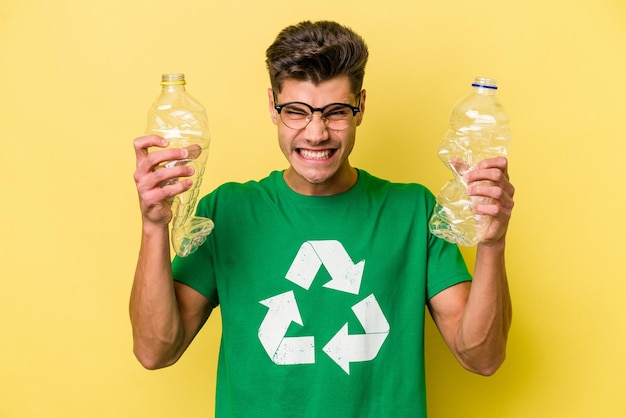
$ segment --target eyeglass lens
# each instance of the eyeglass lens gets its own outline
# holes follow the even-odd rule
[[[344,129],[349,125],[355,113],[352,106],[345,104],[333,104],[320,110],[323,112],[321,116],[323,122],[328,128],[335,129]],[[295,129],[301,129],[307,126],[313,118],[313,112],[306,104],[294,103],[281,107],[280,112],[281,119],[286,126]],[[319,112],[319,109],[314,110]]]

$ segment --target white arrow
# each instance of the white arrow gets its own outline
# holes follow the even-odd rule
[[[302,326],[303,324],[293,291],[289,291],[261,301],[259,302],[269,308],[268,312],[260,326],[258,333],[258,337],[267,353],[274,363],[279,365],[298,364],[311,364],[315,362],[314,343],[314,337],[296,337],[284,338],[292,321]]]
[[[285,277],[292,282],[306,290],[308,290],[322,264],[321,260],[317,255],[311,243],[306,241],[300,248],[291,265]]]
[[[390,329],[389,325],[374,295],[372,294],[353,306],[352,309],[367,334],[376,333],[388,333]]]
[[[378,303],[373,294],[360,302],[352,308],[360,322],[366,332],[365,334],[349,335],[347,322],[338,332],[326,345],[323,350],[332,359],[348,374],[350,374],[350,362],[360,362],[373,360],[377,355],[388,335],[389,331],[389,325]]]
[[[309,241],[304,243],[299,250],[286,275],[287,279],[307,290],[308,290],[322,264],[326,267],[331,277],[331,281],[325,284],[325,287],[357,295],[359,291],[363,273],[365,261],[363,259],[355,265],[340,242],[333,240],[325,240],[323,241]]]

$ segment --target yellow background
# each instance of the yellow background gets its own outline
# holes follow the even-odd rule
[[[285,167],[267,111],[264,51],[282,27],[304,19],[334,19],[355,28],[369,43],[371,55],[366,77],[367,109],[351,162],[391,181],[420,181],[436,192],[450,176],[435,154],[453,103],[467,92],[474,75],[498,78],[499,95],[512,121],[511,175],[517,190],[507,256],[515,312],[507,362],[493,378],[474,376],[457,366],[430,322],[427,328],[428,400],[432,417],[626,417],[626,270],[624,266],[626,126],[626,3],[622,0],[492,0],[318,1],[310,2],[111,0],[3,0],[0,4],[0,181],[2,185],[0,271],[0,417],[199,417],[212,415],[219,317],[212,318],[180,363],[168,369],[149,373],[133,359],[127,305],[141,228],[132,174],[135,166],[131,140],[143,132],[146,111],[158,93],[161,72],[186,72],[189,91],[207,107],[213,138],[203,189],[206,193],[222,182],[261,178],[272,169]]]

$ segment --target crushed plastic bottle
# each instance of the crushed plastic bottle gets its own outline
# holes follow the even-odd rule
[[[468,185],[463,179],[464,174],[474,169],[478,163],[484,159],[507,155],[510,144],[511,135],[508,116],[496,97],[497,84],[495,79],[476,77],[472,86],[472,92],[454,105],[450,118],[448,131],[439,146],[438,156],[454,174],[454,178],[448,181],[437,195],[437,201],[428,227],[433,234],[450,242],[463,246],[474,246],[480,242],[490,223],[490,217],[473,213],[472,206],[481,203],[488,203],[489,198],[469,197],[466,192]]]
[[[213,229],[214,224],[211,219],[194,216],[195,208],[198,197],[208,155],[210,140],[206,112],[203,106],[186,92],[184,74],[163,74],[161,83],[162,87],[161,93],[148,112],[146,134],[154,134],[164,137],[169,141],[168,148],[187,148],[189,157],[184,160],[171,161],[163,165],[169,167],[179,165],[191,165],[194,169],[194,175],[189,178],[193,180],[193,186],[187,191],[176,196],[170,202],[173,214],[171,229],[171,239],[174,250],[180,257],[185,257],[197,250],[204,242]],[[170,185],[178,180],[170,180]]]

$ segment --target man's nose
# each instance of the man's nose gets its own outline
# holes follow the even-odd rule
[[[305,131],[307,139],[312,142],[319,142],[327,140],[329,136],[328,130],[326,126],[325,121],[320,112],[315,112],[310,116],[310,120],[306,127]]]

